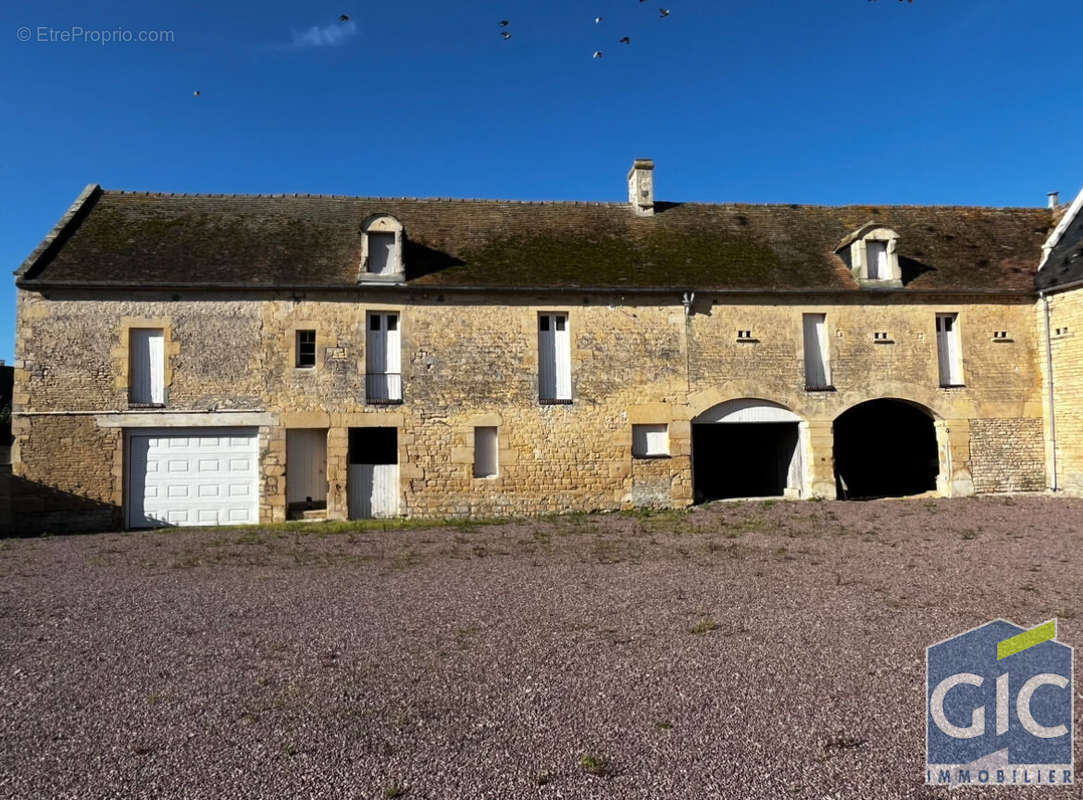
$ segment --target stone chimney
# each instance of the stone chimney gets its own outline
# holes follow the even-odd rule
[[[1059,192],[1055,191],[1047,193],[1048,201],[1048,208],[1052,209],[1056,209],[1059,203]]]
[[[654,162],[650,159],[635,159],[633,165],[628,174],[629,201],[635,214],[639,216],[651,216],[654,212],[654,202],[653,179]]]

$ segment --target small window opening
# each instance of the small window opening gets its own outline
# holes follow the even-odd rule
[[[474,478],[489,478],[496,477],[498,473],[498,435],[496,426],[479,426],[474,428]]]
[[[637,458],[652,458],[669,456],[668,424],[634,424],[633,429],[633,456]]]
[[[296,333],[296,361],[295,366],[301,368],[314,367],[316,364],[316,332],[313,330],[298,330]]]

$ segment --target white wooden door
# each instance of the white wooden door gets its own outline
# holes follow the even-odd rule
[[[137,528],[167,525],[185,526],[254,523],[259,521],[258,438],[256,429],[197,428],[193,429],[150,429],[129,431],[127,441],[127,519],[129,527]]]
[[[366,340],[366,396],[369,401],[394,401],[401,400],[401,334],[398,313],[372,313],[368,316]]]
[[[350,464],[348,474],[348,514],[350,519],[383,518],[398,516],[399,511],[399,464]]]

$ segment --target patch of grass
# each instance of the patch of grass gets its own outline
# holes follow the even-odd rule
[[[398,781],[387,784],[384,790],[384,798],[397,798],[405,796],[409,790],[408,786]]]
[[[659,730],[672,730],[674,726],[670,721],[666,720],[662,720],[655,723],[655,727]]]
[[[716,630],[720,625],[710,617],[705,617],[705,618],[689,627],[688,632],[694,635],[701,635]]]
[[[590,774],[601,777],[605,777],[613,774],[613,769],[610,760],[603,755],[589,752],[582,755],[579,760],[579,764],[582,769]]]

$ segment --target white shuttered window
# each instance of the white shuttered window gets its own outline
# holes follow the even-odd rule
[[[803,323],[805,375],[806,388],[815,389],[827,388],[831,386],[831,380],[825,314],[803,314]]]
[[[129,402],[138,405],[163,405],[165,401],[164,394],[165,378],[164,333],[163,329],[132,328],[129,333],[130,342],[129,359]]]
[[[957,313],[943,313],[936,316],[939,375],[941,386],[963,386],[961,354]]]
[[[664,456],[669,455],[668,428],[667,424],[633,424],[633,455],[640,458]]]
[[[887,251],[888,241],[870,240],[866,242],[867,254],[867,278],[871,280],[884,280],[890,277],[888,269],[888,255]]]
[[[571,402],[570,345],[567,313],[544,313],[539,315],[539,398],[541,402]]]

